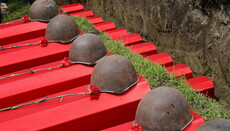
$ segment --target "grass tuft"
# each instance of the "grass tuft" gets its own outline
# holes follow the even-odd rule
[[[4,15],[3,16],[3,22],[5,22],[18,19],[22,18],[22,15],[26,14],[30,14],[29,13],[30,4],[29,3],[24,1],[25,0],[9,0],[9,3],[7,3],[9,9],[9,13],[8,13]]]
[[[94,28],[92,24],[88,22],[89,21],[85,18],[75,17],[73,15],[73,17],[76,22],[78,26],[79,28],[80,26],[80,29],[84,32],[89,32]]]

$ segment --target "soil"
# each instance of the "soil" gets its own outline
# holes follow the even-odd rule
[[[205,75],[213,80],[215,84],[215,94],[225,105],[229,106],[230,100],[230,0],[74,0],[60,3],[61,0],[55,0],[60,4],[67,4],[75,2],[82,2],[86,8],[92,9],[97,14],[100,16],[105,16],[103,20],[113,20],[116,24],[129,30],[132,32],[136,32],[142,35],[145,39],[154,43],[157,45],[159,51],[163,51],[168,53],[173,56],[175,63],[183,63],[189,65],[192,69],[195,76]]]

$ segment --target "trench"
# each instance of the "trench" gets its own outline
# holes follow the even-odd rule
[[[84,4],[86,9],[92,9],[96,15],[102,16],[105,21],[112,21],[116,23],[117,27],[125,28],[131,32],[135,32],[141,34],[143,38],[156,44],[160,52],[167,52],[173,57],[175,64],[180,63],[184,63],[192,68],[194,77],[203,75],[212,79],[215,85],[215,94],[218,100],[228,106],[230,102],[230,23],[230,2],[227,0],[182,0],[146,0],[142,1],[138,0],[78,0],[60,1],[56,0],[58,4],[68,4],[78,2]]]

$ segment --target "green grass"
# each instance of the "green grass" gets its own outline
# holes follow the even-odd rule
[[[144,58],[140,55],[135,53],[132,53],[130,48],[124,46],[121,42],[117,42],[110,39],[108,35],[106,33],[102,33],[98,36],[100,36],[104,43],[108,51],[112,53],[122,55],[127,57],[133,64],[135,68],[138,73],[139,74],[147,79],[152,89],[162,86],[166,86],[170,87],[175,88],[181,91],[182,93],[186,98],[191,108],[196,112],[205,118],[205,120],[210,120],[220,118],[230,119],[230,111],[224,108],[221,104],[216,101],[212,99],[209,99],[191,89],[188,84],[187,85],[184,78],[177,78],[172,75],[169,75],[165,68],[160,65],[153,64],[148,60]],[[78,18],[74,19],[76,20],[79,26],[84,32],[88,32],[88,31],[93,29],[93,25],[88,22],[86,18]]]
[[[28,14],[30,5],[29,3],[24,1],[25,0],[9,0],[9,3],[7,4],[9,9],[9,13],[5,15],[3,15],[3,22],[5,22],[18,19],[22,18],[22,15],[27,14]]]
[[[205,118],[205,120],[210,120],[218,118],[223,118],[230,119],[230,112],[226,109],[220,104],[216,101],[211,99],[208,99],[202,95],[201,95],[190,88],[188,84],[185,83],[185,79],[183,78],[178,79],[173,76],[168,74],[165,68],[159,65],[155,65],[153,64],[148,60],[142,57],[141,55],[132,53],[130,49],[126,47],[121,43],[113,41],[105,34],[104,33],[99,36],[103,39],[108,51],[112,53],[121,55],[125,56],[131,60],[137,72],[142,76],[148,79],[149,84],[151,87],[153,89],[160,86],[166,86],[178,89],[179,90],[183,93],[187,100],[191,108]]]
[[[86,20],[85,18],[77,17],[73,17],[75,21],[76,21],[78,26],[80,27],[83,32],[89,32],[93,29],[93,25]]]
[[[138,73],[139,74],[147,79],[152,89],[153,89],[160,86],[167,86],[178,89],[179,90],[183,93],[192,109],[203,117],[206,119],[204,120],[210,120],[220,118],[230,119],[230,112],[229,110],[224,108],[221,104],[214,100],[206,98],[206,97],[197,93],[193,90],[185,83],[185,79],[183,78],[176,78],[173,76],[168,74],[164,67],[157,65],[153,64],[148,60],[142,57],[141,55],[130,52],[132,51],[127,47],[125,47],[121,42],[117,42],[112,40],[104,33],[100,33],[99,35],[102,39],[108,51],[112,53],[121,55],[125,56],[130,59]],[[11,20],[20,18],[22,14],[23,14],[29,10],[29,5],[25,3],[24,2],[23,6],[16,4],[9,5],[15,8],[14,9],[7,17],[8,18],[3,20]],[[74,18],[76,21],[78,25],[84,32],[88,32],[94,30],[92,24],[88,22],[86,18]],[[17,3],[16,0],[13,0],[13,1]]]

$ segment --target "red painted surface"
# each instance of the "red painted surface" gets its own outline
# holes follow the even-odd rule
[[[157,52],[157,48],[153,43],[149,42],[142,42],[144,43],[136,44],[129,47],[131,48],[132,52],[141,54],[141,55],[145,57],[151,55],[158,53]]]
[[[83,11],[75,12],[67,13],[70,15],[80,17],[89,17],[94,16],[94,14],[92,10],[85,10]]]
[[[126,29],[120,28],[119,29],[109,30],[111,31],[106,31],[106,32],[110,37],[112,39],[119,38],[123,36],[128,34]]]
[[[162,65],[166,67],[171,66],[173,65],[173,61],[172,57],[168,54],[163,52],[164,53],[159,53],[145,57],[148,59],[154,64],[158,64]]]
[[[4,74],[9,73],[31,67],[63,59],[63,58],[68,56],[69,48],[70,48],[70,44],[53,43],[47,43],[49,44],[45,47],[41,47],[41,44],[35,45],[22,47],[4,50],[0,50],[0,57],[5,59],[0,59],[0,71],[1,69],[0,75]],[[14,40],[14,43],[8,44],[10,43],[4,44],[3,48],[4,47],[6,47],[24,44],[33,43],[40,41],[43,36],[44,38],[45,32],[46,24],[38,22],[30,22],[30,23],[7,28],[3,29],[2,28],[3,32],[0,32],[0,34],[3,34],[2,39],[4,41],[8,40],[8,42],[13,42]],[[25,30],[23,30],[23,26],[26,29],[27,29],[27,26],[30,26],[30,30]],[[14,31],[16,29],[21,29],[18,32]],[[1,41],[1,37],[0,35],[0,39]]]
[[[102,17],[98,16],[94,16],[87,18],[90,23],[95,24],[99,23],[104,22]]]
[[[4,118],[1,117],[0,119],[10,118],[12,119],[0,123],[0,128],[2,131],[7,130],[39,130],[43,129],[52,130],[99,130],[103,129],[123,123],[133,120],[135,115],[136,108],[140,100],[150,89],[146,79],[141,78],[137,85],[133,87],[128,91],[124,94],[120,95],[115,95],[106,93],[102,93],[98,100],[91,100],[86,96],[79,96],[77,99],[73,97],[68,98],[64,98],[64,101],[60,103],[60,100],[49,101],[35,105],[24,107],[13,111],[18,113],[8,113],[12,111],[1,112],[0,113]],[[80,89],[77,91],[85,91],[87,86],[83,86],[78,88]],[[18,114],[15,117],[14,114]],[[126,117],[120,117],[124,115]],[[58,75],[53,75],[54,77]],[[31,112],[29,114],[26,112]]]
[[[34,38],[25,40],[18,42],[13,43],[11,44],[4,45],[1,47],[8,47],[18,45],[26,44],[30,43],[34,43],[40,41],[42,37],[36,37],[38,38]],[[17,51],[26,49],[32,47],[36,47],[37,46],[41,47],[41,46],[39,43],[38,45],[28,46],[21,47],[9,49],[4,50],[0,50],[0,55],[8,53]]]
[[[22,24],[13,26],[11,27],[0,29],[0,46],[10,44],[24,40],[31,39],[33,38],[45,36],[45,32],[47,24],[48,23],[34,22],[30,22],[28,23]]]
[[[191,110],[192,114],[193,114],[194,118],[193,122],[183,131],[194,131],[201,125],[205,122],[204,119],[205,118],[203,118],[198,114]],[[134,121],[130,121],[130,122],[125,123],[112,127],[108,128],[102,131],[127,131],[131,128],[133,123],[134,123]]]
[[[18,118],[29,115],[35,113],[36,113],[42,110],[46,110],[54,107],[59,106],[66,102],[68,102],[73,100],[75,101],[84,98],[88,98],[88,95],[85,95],[85,97],[81,95],[78,95],[74,96],[64,97],[61,101],[61,97],[60,99],[56,99],[52,100],[37,104],[26,106],[13,110],[2,112],[0,112],[1,116],[2,116],[0,119],[0,124],[6,121],[12,120],[13,119]],[[58,93],[49,94],[45,97],[48,98],[49,98],[65,94],[70,94],[82,92],[87,92],[87,88],[85,87],[88,85],[84,85],[82,86],[77,86],[71,89],[68,89],[68,88],[62,91],[56,92]],[[41,100],[42,97],[38,97],[38,98],[28,101],[22,101],[24,102],[19,104],[24,104],[29,102],[33,102],[39,100]],[[45,104],[47,106],[42,106]]]
[[[192,110],[191,111],[194,117],[194,120],[192,122],[184,131],[194,131],[200,126],[204,123],[205,123],[205,122],[204,118]]]
[[[24,69],[29,68],[47,63],[54,61],[60,60],[64,58],[64,57],[68,57],[69,50],[70,46],[70,44],[50,43],[49,43],[47,47],[34,46],[28,47],[25,49],[15,51],[0,55],[2,59],[0,59],[0,71],[1,69],[0,75],[13,72]]]
[[[195,78],[189,79],[188,78],[187,82],[190,86],[193,89],[205,95],[206,96],[213,98],[215,98],[214,91],[214,84],[211,79],[208,78],[204,76],[200,76]]]
[[[95,28],[100,31],[105,31],[112,30],[116,28],[115,24],[113,22],[107,21],[109,22],[106,22],[95,24],[94,25]]]
[[[111,38],[114,40],[119,41],[123,43],[127,46],[128,46],[139,43],[140,42],[142,42],[142,39],[140,35],[136,33],[130,33],[132,34],[128,34],[120,37],[115,38]]]
[[[66,90],[70,89],[87,84],[89,84],[90,78],[93,68],[94,67],[90,67],[78,64],[76,64],[69,67],[64,67],[56,69],[49,71],[43,71],[37,72],[33,74],[29,74],[20,76],[16,76],[11,78],[8,78],[1,80],[0,89],[0,104],[1,102],[0,108],[11,106],[24,102],[42,97],[55,93]],[[32,69],[36,69],[47,68],[54,66],[56,66],[60,64],[60,60],[56,62],[47,64],[44,66],[33,67]]]
[[[115,127],[110,127],[106,129],[102,130],[105,131],[129,131],[131,129],[132,125],[134,122],[135,121],[132,121],[118,125],[114,126]]]
[[[166,67],[167,71],[171,74],[175,75],[176,77],[180,77],[185,76],[186,79],[192,78],[192,71],[190,67],[186,65],[182,64],[176,64],[178,65],[169,66],[171,67]]]
[[[19,20],[15,20],[6,22],[0,23],[0,29],[1,29],[13,26],[21,24],[24,24],[26,22],[23,20],[17,19]],[[8,23],[8,24],[7,25],[7,23]]]
[[[73,3],[75,4],[72,4],[60,6],[58,7],[61,8],[64,12],[68,13],[73,12],[80,11],[84,9],[84,6],[82,4],[78,3]]]
[[[65,12],[67,13],[80,11],[84,10],[84,6],[82,4],[78,3],[74,3],[74,4],[65,5],[63,6],[59,6],[59,8],[60,8]],[[6,22],[0,23],[0,29],[9,27],[17,25],[24,24],[25,22],[25,21],[23,18],[22,20],[18,19],[19,20],[15,20]],[[31,22],[30,20],[29,22]]]

